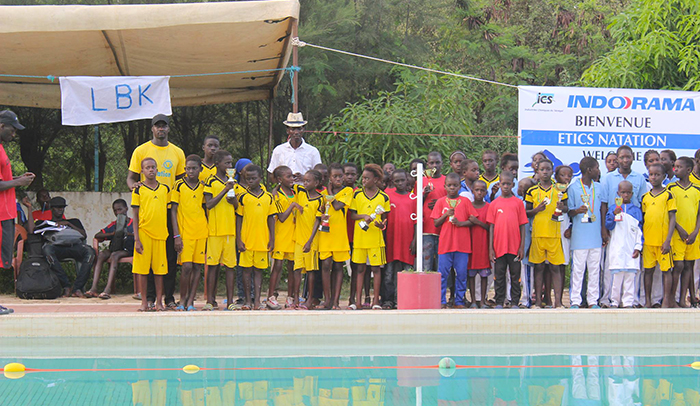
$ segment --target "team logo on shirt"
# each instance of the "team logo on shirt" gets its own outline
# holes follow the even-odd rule
[[[499,209],[498,208],[497,213],[503,213],[505,212],[501,209]]]
[[[169,170],[173,168],[173,162],[171,160],[167,160],[163,162],[163,167],[167,170]]]

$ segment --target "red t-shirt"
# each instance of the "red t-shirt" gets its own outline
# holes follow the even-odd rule
[[[51,220],[52,216],[52,211],[49,209],[44,211],[38,210],[33,211],[32,214],[34,221],[45,220]]]
[[[424,213],[423,218],[423,234],[431,234],[440,235],[440,229],[435,227],[433,219],[431,217],[432,210],[428,206],[431,201],[435,199],[438,199],[447,195],[444,185],[446,176],[442,175],[438,178],[431,178],[423,177],[423,187],[432,184],[433,190],[425,197],[423,209]]]
[[[0,221],[15,219],[17,216],[17,210],[15,188],[10,188],[0,192]],[[10,161],[5,151],[4,146],[0,143],[0,181],[9,181],[13,180],[12,170]]]
[[[473,225],[471,228],[471,242],[472,252],[469,258],[469,264],[468,269],[478,270],[491,268],[491,263],[489,257],[489,231],[477,225]],[[485,203],[483,207],[479,208],[474,207],[474,209],[478,214],[476,217],[482,222],[487,223],[487,216],[489,203]]]
[[[391,210],[388,215],[388,219],[386,235],[386,257],[388,262],[397,260],[412,265],[415,261],[415,256],[410,254],[410,245],[414,237],[415,221],[411,219],[411,215],[416,213],[416,201],[411,199],[409,194],[402,195],[397,193],[394,188],[384,190],[390,199]]]
[[[458,227],[449,222],[449,218],[441,225],[438,250],[438,254],[442,254],[454,252],[471,253],[471,236],[470,227]],[[478,214],[472,205],[468,198],[460,196],[456,199],[460,202],[454,207],[455,211],[455,218],[459,221],[467,221],[471,215],[475,216]],[[442,216],[443,213],[450,208],[447,197],[443,197],[438,199],[432,212],[431,218],[436,219]]]
[[[497,258],[507,254],[517,255],[521,243],[520,226],[528,223],[523,201],[513,196],[509,198],[500,197],[490,203],[487,218],[487,222],[494,225],[494,250]]]

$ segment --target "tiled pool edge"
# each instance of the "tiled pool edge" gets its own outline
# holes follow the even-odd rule
[[[572,335],[581,334],[654,334],[673,333],[700,334],[700,311],[695,309],[575,310],[495,310],[385,311],[299,311],[163,313],[65,313],[8,315],[0,317],[0,337],[117,337],[280,336],[301,334],[317,336],[342,334],[347,336],[428,334],[435,335],[480,335],[497,334],[534,335],[551,333]]]

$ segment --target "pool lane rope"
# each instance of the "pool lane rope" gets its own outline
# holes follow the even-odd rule
[[[22,363],[9,363],[3,367],[4,376],[9,379],[18,379],[24,377],[26,373],[75,372],[131,372],[154,371],[182,371],[188,374],[195,374],[201,371],[259,371],[310,370],[387,370],[426,369],[438,369],[443,376],[451,376],[459,369],[527,369],[550,368],[596,368],[600,367],[615,368],[627,367],[623,365],[457,365],[453,359],[445,357],[437,365],[415,366],[322,366],[315,367],[311,366],[305,367],[248,367],[226,368],[202,368],[196,365],[190,364],[180,368],[116,368],[52,369],[26,368]],[[690,367],[695,370],[700,370],[700,361],[695,361],[689,364],[672,365],[666,364],[657,364],[637,365],[636,368]]]

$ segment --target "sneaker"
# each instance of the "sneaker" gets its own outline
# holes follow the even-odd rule
[[[571,304],[570,309],[579,309],[579,306],[577,305],[572,305]]]
[[[475,302],[471,304],[469,308],[472,309],[477,309],[479,308],[477,304]]]
[[[590,306],[590,309],[601,309],[601,307],[597,305],[594,305]]]
[[[4,315],[14,313],[14,310],[10,308],[7,308],[3,306],[0,306],[0,315]]]
[[[271,310],[280,310],[282,307],[278,302],[276,298],[273,296],[274,297],[269,297],[266,302],[267,307]]]

